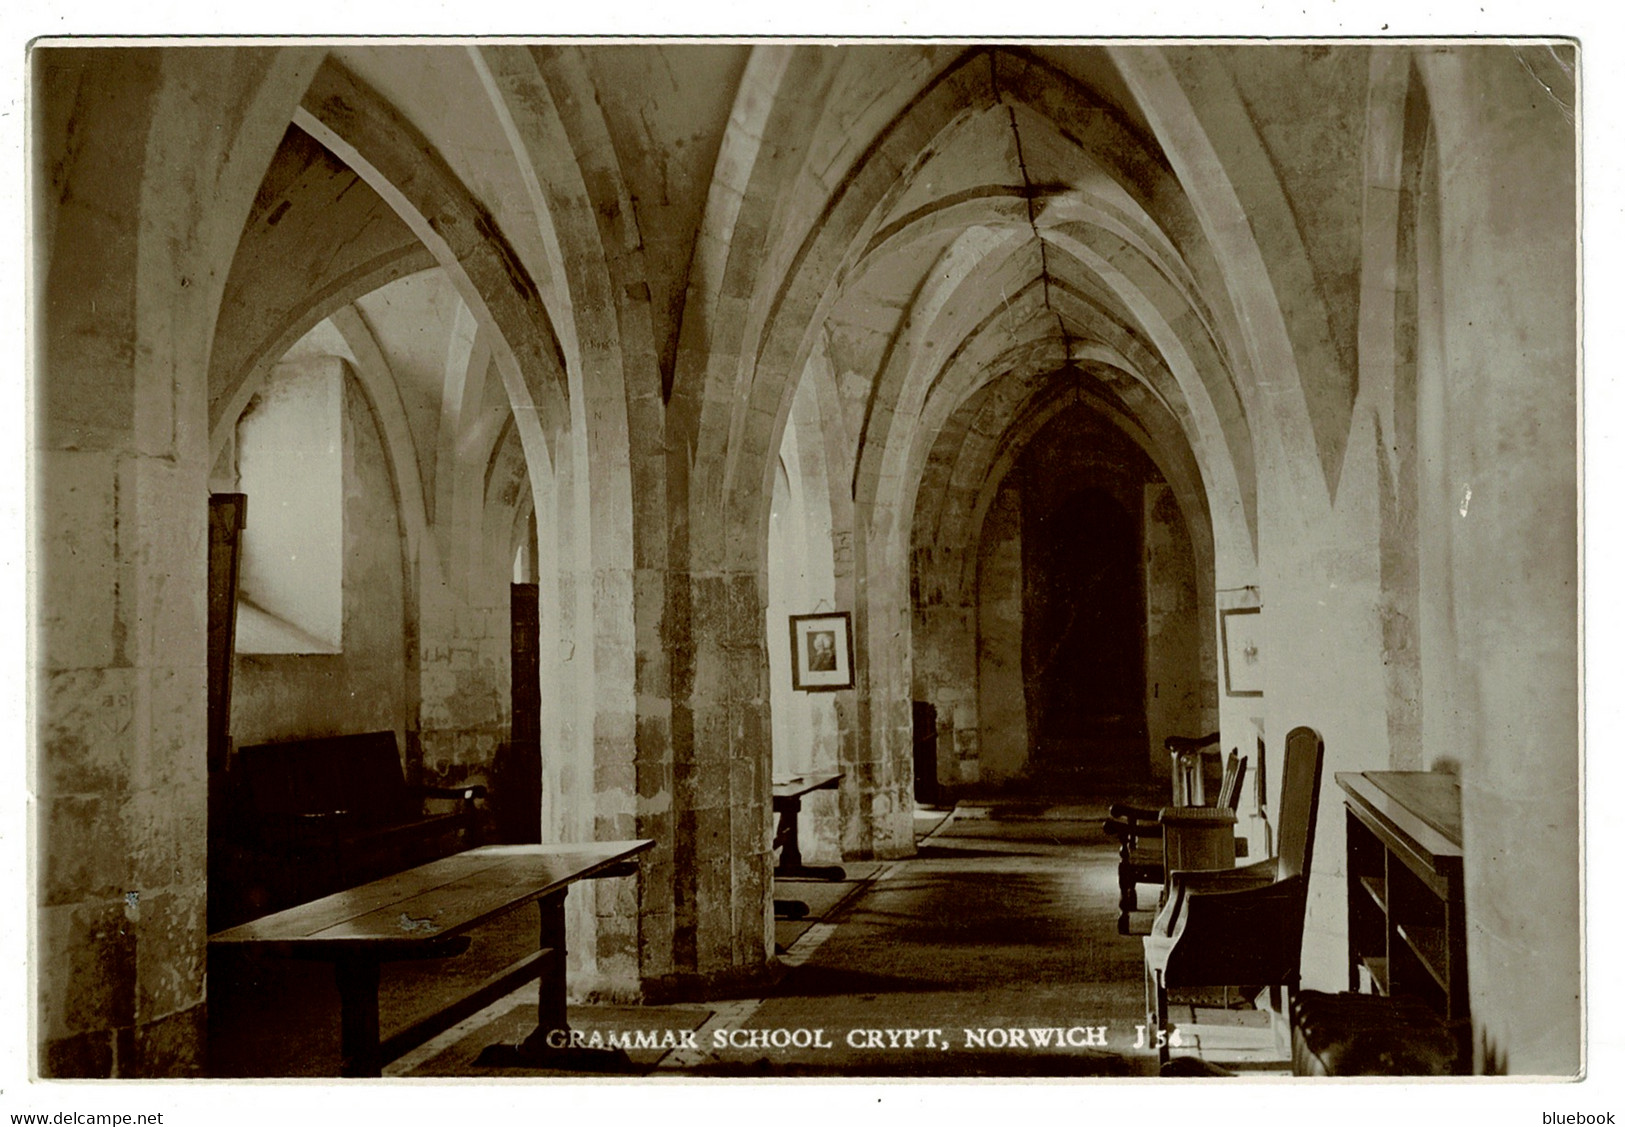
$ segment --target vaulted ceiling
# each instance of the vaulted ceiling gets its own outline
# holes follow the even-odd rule
[[[1114,53],[1101,47],[989,48],[906,44],[822,49],[684,44],[612,45],[512,48],[345,46],[333,50],[326,68],[379,100],[432,160],[462,183],[548,310],[564,366],[601,347],[606,302],[642,302],[654,367],[668,399],[678,391],[682,341],[692,338],[700,350],[741,351],[741,364],[802,363],[783,380],[826,379],[825,435],[855,501],[886,474],[920,481],[941,436],[965,433],[961,412],[1001,427],[1060,390],[1077,389],[1125,424],[1182,490],[1188,518],[1203,524],[1215,512],[1232,544],[1255,541],[1254,446],[1238,381],[1235,322],[1201,223]],[[448,369],[408,355],[440,313],[415,312],[399,280],[431,269],[437,260],[368,168],[353,168],[311,134],[308,116],[292,127],[262,185],[230,275],[211,364],[210,398],[216,427],[236,416],[264,367],[336,309],[361,310],[384,356],[399,358],[408,413]],[[1353,285],[1346,213],[1358,202],[1330,171],[1347,166],[1347,135],[1331,128],[1298,139],[1277,123],[1331,121],[1315,109],[1354,82],[1355,51],[1310,69],[1318,83],[1279,112],[1257,110],[1254,138],[1276,160],[1322,145],[1295,223],[1313,293],[1296,313],[1312,317]],[[596,226],[598,263],[581,261],[570,225],[576,212]],[[1321,336],[1333,358],[1351,350],[1353,323],[1328,316]],[[717,335],[719,294],[744,313],[737,347]],[[620,295],[588,279],[610,264],[636,257]],[[984,389],[1003,380],[1005,407],[989,415]],[[1315,418],[1337,416],[1336,378]],[[1242,77],[1237,102],[1251,108],[1252,77]],[[792,316],[786,345],[772,340]],[[389,300],[366,296],[394,283]]]

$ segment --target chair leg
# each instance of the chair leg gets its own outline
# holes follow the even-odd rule
[[[1136,873],[1133,866],[1133,852],[1130,841],[1125,839],[1119,850],[1119,875],[1120,897],[1119,906],[1125,920],[1128,913],[1137,909]]]
[[[1168,1064],[1170,1058],[1169,1045],[1172,1033],[1168,1016],[1168,1004],[1167,989],[1158,973],[1154,983],[1155,991],[1156,1029],[1158,1033],[1158,1057],[1159,1069]]]
[[[1147,1036],[1156,1046],[1159,1070],[1168,1063],[1170,1055],[1168,1042],[1172,1033],[1169,1027],[1167,990],[1159,972],[1155,971],[1148,963],[1145,969],[1145,1004]]]
[[[1292,1008],[1292,1001],[1299,989],[1299,979],[1297,974],[1292,974],[1280,985],[1278,995],[1272,990],[1272,1001],[1278,1002],[1272,1013],[1272,1029],[1276,1035],[1277,1048],[1285,1058],[1291,1059],[1292,1051],[1292,1026],[1291,1022]]]
[[[1282,1058],[1290,1060],[1292,1056],[1291,1013],[1292,996],[1296,993],[1296,985],[1282,984],[1278,1006],[1271,1014],[1271,1026],[1277,1052]]]
[[[1155,973],[1148,961],[1145,966],[1144,985],[1144,1005],[1143,1009],[1146,1034],[1149,1044],[1155,1041],[1156,1015],[1156,1007],[1155,994],[1156,990]]]

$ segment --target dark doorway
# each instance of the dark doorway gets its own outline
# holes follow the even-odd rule
[[[1145,761],[1141,749],[1145,735],[1144,616],[1141,576],[1141,519],[1138,491],[1085,486],[1061,489],[1024,490],[1023,535],[1023,658],[1034,771],[1044,774],[1106,778],[1133,774]]]
[[[540,677],[539,586],[533,583],[514,583],[511,588],[511,682],[512,728],[509,742],[500,749],[493,770],[493,802],[500,839],[510,844],[540,841],[541,789],[540,730],[541,722]]]

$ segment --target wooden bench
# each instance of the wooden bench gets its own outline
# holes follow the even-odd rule
[[[835,789],[845,774],[838,772],[808,774],[774,782],[772,793],[772,808],[778,819],[772,847],[780,853],[775,869],[775,877],[827,881],[844,881],[846,876],[844,868],[837,866],[809,866],[804,863],[799,844],[799,817],[803,796],[821,789]],[[791,919],[799,919],[808,915],[809,907],[803,901],[775,899],[775,916]]]
[[[557,1052],[549,1042],[567,1042],[566,975],[564,904],[569,887],[576,881],[633,874],[636,856],[655,844],[646,840],[568,844],[487,846],[448,857],[214,934],[209,940],[211,950],[236,949],[270,955],[332,962],[341,999],[342,1076],[379,1076],[383,1066],[534,978],[540,977],[538,1029],[514,1051],[523,1062],[541,1065],[560,1060],[574,1062],[579,1053]],[[540,906],[540,949],[485,980],[472,993],[387,1039],[380,1039],[378,992],[382,962],[447,957],[467,949],[466,932],[533,901]]]
[[[217,927],[295,905],[468,848],[477,843],[475,800],[486,794],[482,785],[447,788],[407,784],[393,731],[383,731],[243,746],[226,775],[224,815],[213,836],[229,863],[221,867],[210,897],[221,901],[210,922]],[[440,799],[448,809],[430,811],[425,804]]]

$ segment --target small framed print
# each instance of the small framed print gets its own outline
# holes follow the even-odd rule
[[[1262,618],[1260,607],[1244,607],[1221,610],[1220,614],[1222,643],[1225,668],[1225,691],[1228,696],[1263,697],[1264,684],[1261,660]]]
[[[795,690],[811,692],[840,690],[854,687],[853,659],[850,612],[832,612],[828,613],[790,616],[792,668],[792,685]]]

